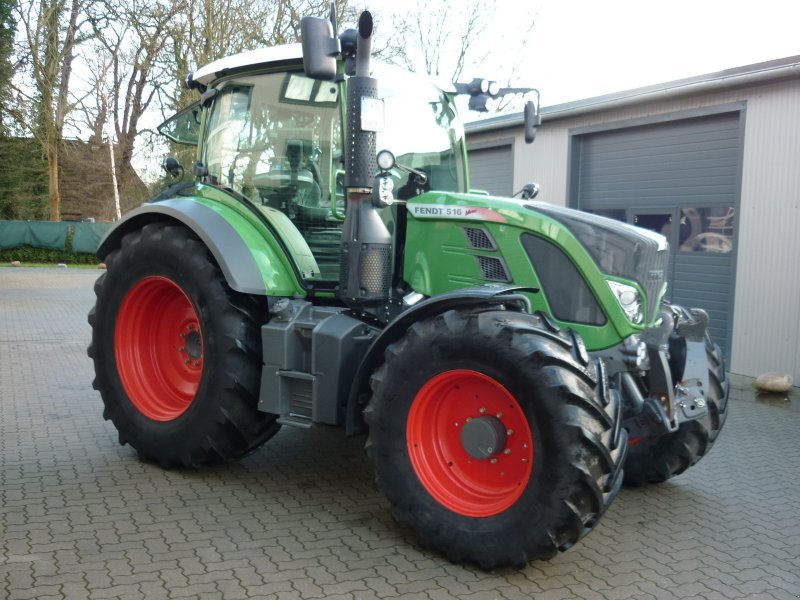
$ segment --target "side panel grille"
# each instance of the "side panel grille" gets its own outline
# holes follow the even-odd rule
[[[464,227],[464,231],[471,247],[476,249],[489,250],[497,250],[497,246],[489,233],[485,230],[480,228]]]
[[[483,278],[490,281],[505,282],[510,282],[511,280],[504,262],[499,257],[476,256]]]

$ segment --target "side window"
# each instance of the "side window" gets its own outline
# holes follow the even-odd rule
[[[200,110],[199,103],[195,103],[175,114],[157,127],[158,132],[163,135],[168,139],[178,144],[185,145],[196,146],[198,142],[200,119]]]
[[[308,243],[321,271],[315,278],[338,279],[338,251],[343,216],[337,192],[337,176],[341,169],[341,130],[337,84],[312,80],[299,73],[276,73],[232,79],[222,83],[208,119],[203,161],[212,180],[219,185],[228,187],[261,205],[279,210],[290,218]]]

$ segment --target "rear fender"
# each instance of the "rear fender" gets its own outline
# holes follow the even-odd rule
[[[110,252],[120,246],[123,236],[151,222],[169,220],[182,224],[194,232],[204,243],[220,267],[229,286],[235,291],[249,294],[282,296],[305,295],[286,257],[282,257],[266,239],[264,234],[231,208],[221,204],[211,207],[191,197],[181,197],[144,205],[128,213],[101,241],[97,253],[104,260]]]
[[[371,375],[383,361],[386,348],[403,336],[412,324],[452,309],[461,308],[495,307],[504,306],[511,311],[531,312],[530,300],[521,293],[536,293],[539,289],[510,285],[487,285],[456,290],[426,299],[410,307],[392,321],[381,333],[372,344],[362,360],[353,380],[346,411],[346,435],[357,435],[366,432],[367,428],[362,413],[369,398],[369,384]]]

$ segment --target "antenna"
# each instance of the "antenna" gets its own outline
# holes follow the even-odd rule
[[[331,23],[334,37],[338,37],[337,24],[337,18],[335,2],[332,0],[330,6],[330,14],[329,19]]]

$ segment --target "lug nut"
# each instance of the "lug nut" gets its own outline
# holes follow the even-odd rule
[[[495,464],[497,463],[497,459],[496,458],[492,458],[491,460],[490,458],[490,462],[491,464]]]
[[[498,412],[496,415],[497,418],[500,419],[503,417],[503,413],[502,412]]]
[[[511,450],[507,448],[504,451],[504,453],[505,455],[509,455],[511,452]]]
[[[479,412],[482,414],[486,413],[486,408],[482,407],[483,408],[480,408]]]
[[[508,429],[506,433],[508,434],[506,435],[513,435],[514,431],[513,429]]]

